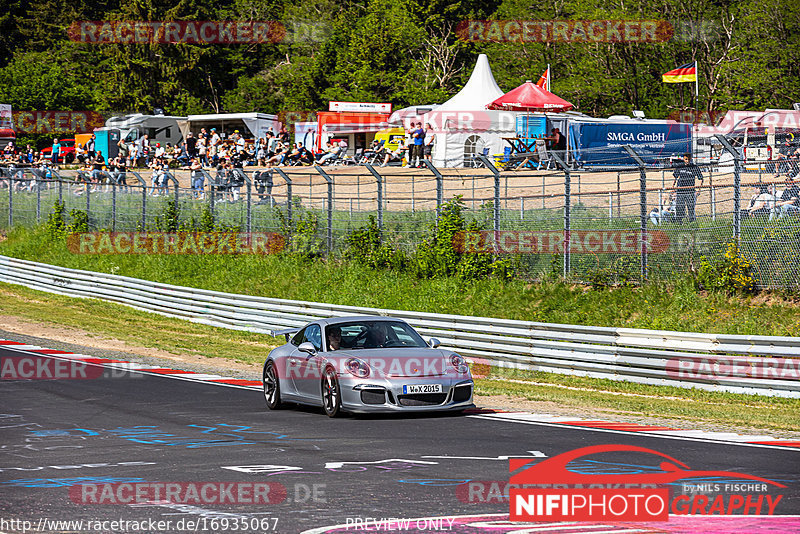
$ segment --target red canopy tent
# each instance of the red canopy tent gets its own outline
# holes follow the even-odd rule
[[[575,107],[571,103],[559,97],[528,80],[526,82],[514,89],[503,95],[487,105],[487,109],[514,111],[536,111],[559,112],[568,111]]]

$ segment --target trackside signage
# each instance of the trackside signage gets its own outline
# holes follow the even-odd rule
[[[765,492],[768,486],[786,488],[782,484],[760,477],[731,471],[693,470],[678,460],[655,450],[626,445],[598,445],[575,450],[533,463],[530,458],[509,459],[510,480],[509,489],[509,520],[518,522],[565,521],[666,522],[671,515],[773,515],[784,495],[763,494],[753,495],[746,492]],[[567,466],[588,456],[603,453],[654,455],[659,463],[657,470],[633,472],[598,472],[594,470],[570,470]],[[687,484],[674,484],[686,479],[726,481],[725,484],[707,484],[719,490],[730,487],[734,493],[711,496],[689,490],[691,494],[671,494],[676,486],[686,491]],[[743,479],[748,483],[730,484],[732,479]]]

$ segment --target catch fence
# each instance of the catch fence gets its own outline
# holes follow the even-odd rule
[[[751,204],[761,189],[774,184],[778,198],[793,185],[785,180],[793,169],[745,161],[738,157],[728,162],[698,165],[701,178],[691,190],[673,186],[679,166],[652,165],[573,169],[537,169],[533,164],[521,170],[511,170],[479,156],[474,168],[438,169],[429,164],[420,169],[385,168],[366,165],[335,167],[296,167],[235,171],[235,179],[224,181],[215,173],[202,172],[203,190],[194,189],[188,171],[173,171],[163,189],[152,185],[150,174],[128,171],[123,186],[112,173],[104,173],[105,183],[89,187],[74,170],[47,175],[30,169],[2,169],[0,179],[0,226],[32,226],[46,221],[56,201],[64,202],[67,214],[74,209],[87,212],[90,230],[126,231],[199,229],[212,215],[216,224],[249,232],[279,232],[289,237],[304,234],[322,254],[347,254],[346,236],[374,219],[382,231],[382,241],[409,252],[433,233],[442,204],[460,196],[466,220],[481,230],[464,250],[514,256],[525,274],[535,278],[553,274],[577,281],[636,282],[680,276],[698,268],[701,258],[720,259],[730,242],[739,243],[741,254],[752,263],[756,285],[763,288],[796,288],[800,279],[797,258],[800,253],[800,218],[790,210],[782,210],[773,201],[760,208]],[[676,194],[683,195],[683,217],[668,208]],[[692,207],[686,198],[697,195]]]

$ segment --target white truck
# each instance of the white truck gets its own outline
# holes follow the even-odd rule
[[[167,142],[173,145],[180,143],[183,139],[180,124],[186,121],[188,117],[159,115],[146,115],[138,113],[111,117],[107,120],[104,128],[96,129],[95,132],[105,130],[119,130],[120,137],[130,144],[147,133],[150,144],[160,143],[165,146]]]
[[[276,115],[254,112],[248,113],[235,113],[192,115],[188,115],[188,127],[183,130],[184,135],[190,131],[196,137],[203,127],[208,132],[214,127],[218,134],[228,137],[236,131],[246,138],[257,139],[261,137],[265,137],[267,132],[271,130],[275,135],[280,131],[281,123]]]

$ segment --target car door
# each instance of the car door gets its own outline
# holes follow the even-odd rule
[[[307,326],[304,331],[303,342],[308,342],[312,344],[316,350],[316,354],[312,355],[298,350],[293,356],[298,361],[290,363],[297,364],[297,371],[294,379],[295,387],[300,395],[316,399],[320,398],[321,366],[324,359],[321,354],[322,346],[322,340],[321,327],[317,324],[312,324]]]

